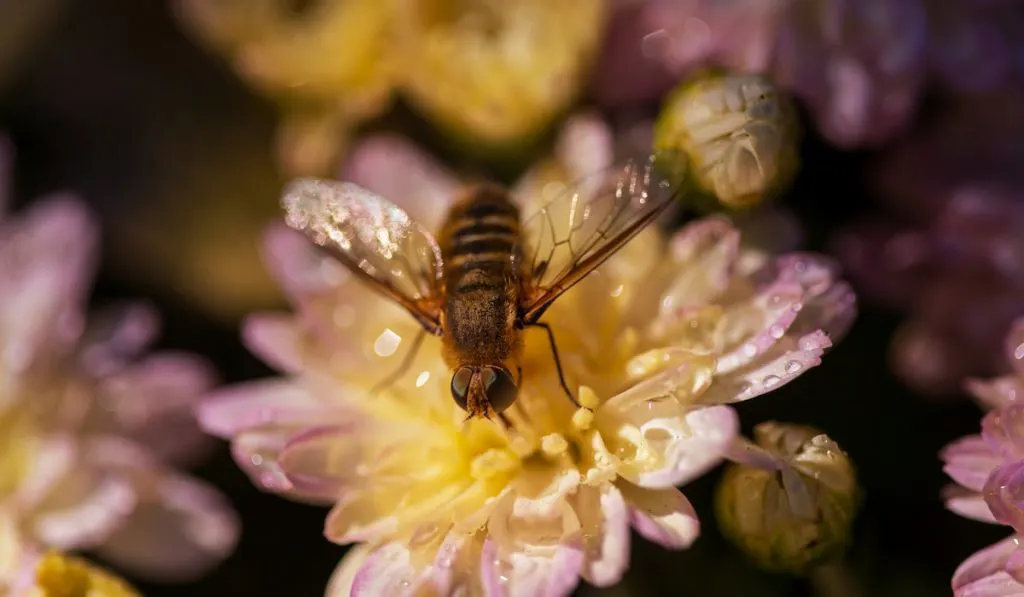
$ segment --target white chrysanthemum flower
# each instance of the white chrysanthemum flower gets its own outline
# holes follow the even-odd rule
[[[255,316],[244,329],[249,346],[287,376],[220,391],[199,410],[207,430],[231,440],[237,460],[263,488],[301,500],[334,505],[324,531],[333,542],[364,544],[350,552],[331,585],[330,595],[418,594],[421,590],[453,595],[464,589],[495,595],[565,595],[583,578],[598,587],[616,583],[628,565],[629,526],[647,538],[676,549],[688,546],[700,531],[695,512],[677,487],[717,464],[737,434],[737,419],[729,404],[776,389],[818,363],[822,352],[847,328],[855,308],[852,294],[825,259],[811,255],[770,256],[741,249],[738,233],[727,220],[711,219],[693,223],[670,239],[650,228],[558,301],[545,316],[558,339],[562,364],[584,407],[576,409],[561,390],[547,340],[527,332],[522,384],[516,403],[504,413],[512,425],[471,420],[453,403],[439,339],[427,338],[407,373],[381,394],[371,395],[371,388],[397,369],[419,327],[404,311],[354,280],[348,271],[293,232],[277,229],[268,235],[269,265],[294,302],[296,313]],[[402,204],[415,217],[423,205]]]

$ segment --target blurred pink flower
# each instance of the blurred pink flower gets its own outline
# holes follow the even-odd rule
[[[190,413],[195,398],[211,387],[215,377],[206,362],[193,355],[167,351],[144,356],[142,351],[157,333],[157,318],[145,305],[127,305],[102,312],[87,323],[84,316],[98,235],[93,217],[80,202],[64,196],[38,201],[18,215],[0,216],[0,510],[15,518],[23,533],[39,544],[61,550],[92,549],[124,568],[161,579],[187,578],[216,564],[234,545],[239,526],[226,498],[201,482],[168,468],[171,464],[195,457],[204,440]]]
[[[958,393],[964,376],[995,374],[1002,368],[1001,343],[1004,331],[1014,318],[1024,313],[1024,173],[1020,168],[1020,135],[1024,133],[1024,115],[1019,108],[1022,94],[1018,92],[960,98],[936,126],[915,136],[883,156],[876,180],[887,211],[886,217],[852,225],[837,238],[836,250],[851,279],[867,297],[887,307],[908,311],[908,319],[897,332],[891,348],[892,365],[898,376],[917,390],[934,396]]]
[[[768,74],[808,105],[822,133],[832,142],[844,147],[879,144],[903,129],[913,115],[921,89],[932,71],[950,88],[962,90],[990,89],[1024,73],[1024,62],[1018,58],[1024,47],[1019,31],[1024,28],[1024,17],[1014,2],[996,0],[984,3],[965,0],[640,0],[619,0],[593,90],[602,104],[616,106],[654,100],[678,81],[700,67],[711,66]]]
[[[821,355],[848,327],[856,310],[852,293],[826,258],[803,254],[774,256],[740,246],[740,234],[726,219],[712,218],[693,223],[670,239],[651,227],[553,305],[545,319],[554,328],[568,380],[579,383],[579,410],[562,395],[547,344],[528,336],[519,398],[507,412],[511,427],[465,418],[450,396],[450,373],[441,358],[439,340],[428,337],[409,371],[389,390],[370,397],[370,388],[397,368],[419,326],[402,310],[357,281],[338,263],[291,230],[271,229],[266,242],[267,264],[293,301],[295,313],[254,315],[242,332],[249,347],[286,376],[218,391],[199,408],[200,420],[211,433],[230,440],[236,461],[261,488],[298,500],[334,506],[325,523],[325,536],[338,543],[357,543],[336,570],[328,590],[329,596],[439,594],[566,595],[583,579],[596,586],[615,585],[628,566],[630,529],[673,550],[689,547],[699,533],[697,514],[677,487],[717,465],[737,434],[737,417],[730,405],[779,388],[820,362]],[[347,171],[383,190],[419,220],[436,224],[460,182],[409,146],[391,138],[354,151]],[[515,186],[522,192],[536,192],[564,182],[551,169],[569,172],[611,149],[611,142],[595,143],[593,121],[575,120],[563,134],[562,143],[589,151],[562,151]]]
[[[940,455],[945,463],[944,471],[957,483],[946,489],[944,498],[949,509],[968,518],[1011,526],[1016,534],[976,553],[963,562],[953,575],[952,584],[955,597],[1004,597],[1024,595],[1024,551],[1019,549],[1021,535],[1024,531],[1024,502],[1021,497],[1024,480],[1024,379],[1024,318],[1015,323],[1006,339],[1006,350],[1014,372],[1006,376],[990,380],[972,380],[967,384],[971,394],[991,411],[983,418],[981,434],[962,438],[946,447]]]

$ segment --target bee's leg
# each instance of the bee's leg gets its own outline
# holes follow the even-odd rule
[[[370,395],[375,395],[388,387],[397,381],[400,377],[406,373],[411,366],[420,347],[427,334],[426,328],[421,328],[415,337],[409,350],[403,358],[399,366],[393,373],[377,384],[370,390]]]
[[[576,407],[580,407],[580,405],[567,385],[561,365],[559,356],[553,332],[548,324],[543,322],[528,323],[529,327],[536,327],[543,328],[547,333],[551,349],[553,354],[560,385],[570,400]]]

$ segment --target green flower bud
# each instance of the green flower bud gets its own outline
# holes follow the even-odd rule
[[[655,125],[655,147],[659,149],[675,149],[683,151],[689,158],[687,173],[691,178],[690,184],[730,208],[747,208],[758,204],[788,186],[798,169],[799,129],[792,103],[765,76],[750,74],[727,74],[706,72],[693,78],[670,94]]]
[[[763,569],[800,575],[843,552],[849,539],[860,497],[852,462],[836,443],[817,430],[810,427],[766,421],[754,429],[755,444],[746,445],[742,454],[734,454],[733,458],[739,462],[729,465],[719,485],[716,497],[716,513],[722,533]]]

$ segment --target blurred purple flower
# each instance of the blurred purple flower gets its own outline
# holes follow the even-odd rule
[[[1018,140],[1024,132],[1024,114],[1019,108],[1022,93],[963,98],[936,127],[912,138],[885,155],[876,179],[888,212],[886,218],[852,225],[837,238],[836,251],[856,286],[869,298],[887,307],[909,311],[908,319],[896,334],[891,349],[892,367],[904,381],[925,394],[942,395],[959,392],[964,376],[996,374],[1001,369],[1001,338],[1010,321],[1024,313],[1024,174],[1018,166],[1022,151]]]
[[[954,90],[988,89],[1024,72],[1024,61],[1020,61],[1024,40],[1017,32],[1024,28],[1024,17],[1011,1],[932,0],[619,0],[595,83],[594,93],[602,104],[616,106],[655,100],[677,81],[700,67],[713,66],[768,74],[807,104],[824,136],[838,145],[848,147],[877,144],[890,138],[906,125],[913,113],[921,88],[931,71]]]
[[[956,483],[945,490],[946,505],[950,510],[968,518],[1011,526],[1016,534],[974,554],[962,563],[951,579],[955,597],[1008,597],[1024,595],[1024,551],[1019,549],[1020,538],[1024,530],[1024,438],[1024,317],[1015,323],[1006,339],[1006,350],[1014,373],[991,380],[973,380],[968,383],[969,391],[985,406],[993,409],[983,418],[981,434],[962,438],[946,447],[941,455],[945,465],[944,470]]]
[[[189,578],[218,562],[234,545],[239,525],[226,499],[208,486],[169,467],[197,456],[205,440],[190,414],[193,401],[215,382],[208,364],[194,355],[167,351],[144,356],[143,351],[157,333],[157,318],[149,307],[136,304],[108,310],[86,322],[87,290],[93,271],[98,232],[92,215],[74,198],[59,196],[34,203],[19,215],[0,216],[0,511],[14,519],[25,535],[43,546],[64,550],[91,549],[127,569],[159,579]]]

